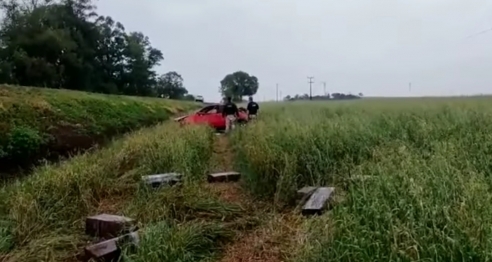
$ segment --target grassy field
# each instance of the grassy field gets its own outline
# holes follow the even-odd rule
[[[229,237],[233,229],[217,222],[229,221],[242,211],[236,205],[221,202],[211,191],[202,190],[197,184],[208,171],[212,148],[213,133],[205,127],[187,128],[179,128],[174,122],[134,132],[100,150],[75,157],[65,162],[38,168],[33,175],[3,188],[0,194],[0,212],[2,219],[0,225],[0,253],[5,261],[75,261],[75,254],[92,239],[84,235],[84,221],[87,216],[102,213],[122,214],[135,218],[148,234],[142,239],[141,253],[129,255],[130,261],[194,261],[200,257],[212,256],[216,248],[215,243]],[[140,176],[165,172],[179,172],[186,174],[183,186],[156,191],[150,190],[140,183]],[[155,260],[147,260],[154,255]],[[143,252],[151,250],[155,252]]]
[[[235,137],[240,166],[247,172],[246,187],[257,196],[272,200],[278,206],[288,205],[294,197],[296,189],[309,185],[328,185],[336,187],[337,193],[333,209],[324,216],[305,220],[300,235],[304,238],[295,250],[285,250],[285,257],[292,261],[490,261],[492,257],[492,202],[491,181],[492,161],[492,100],[488,98],[396,100],[375,100],[310,104],[295,103],[264,107],[261,121],[238,133]],[[363,181],[356,181],[359,176],[371,176]]]
[[[86,149],[97,143],[103,142],[114,136],[140,127],[154,124],[167,119],[178,112],[198,107],[196,103],[181,102],[151,98],[143,98],[95,94],[75,91],[7,86],[0,86],[0,161],[3,170],[12,167],[20,166],[25,167],[41,159],[57,157],[79,149]]]
[[[180,128],[173,122],[134,132],[102,149],[75,157],[65,162],[38,168],[33,176],[2,188],[0,192],[0,260],[13,261],[73,261],[77,251],[91,240],[83,234],[85,216],[101,213],[122,214],[137,219],[142,230],[142,242],[136,254],[124,249],[124,261],[308,261],[491,261],[492,226],[491,181],[492,162],[489,156],[492,151],[492,100],[479,98],[415,99],[263,104],[259,120],[226,136],[217,136],[207,127]],[[293,204],[297,189],[309,185],[326,185],[336,187],[336,195],[331,209],[321,217],[301,217]],[[175,171],[183,173],[186,178],[182,186],[150,191],[139,182],[141,175]],[[233,165],[244,174],[239,183],[206,184],[206,174],[215,171],[228,171]]]

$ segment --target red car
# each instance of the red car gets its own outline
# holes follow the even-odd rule
[[[224,116],[222,115],[223,105],[219,104],[215,104],[206,106],[201,109],[190,115],[185,116],[174,119],[183,124],[206,124],[218,130],[224,130],[226,125],[226,121]],[[247,110],[243,107],[239,107],[239,116],[236,122],[240,124],[242,123],[246,123],[248,120]]]

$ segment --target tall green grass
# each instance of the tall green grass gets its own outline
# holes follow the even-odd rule
[[[160,222],[146,228],[138,248],[137,252],[124,254],[123,259],[130,262],[139,262],[160,261],[169,262],[180,261],[184,262],[207,261],[212,261],[214,257],[212,251],[217,251],[220,243],[232,239],[231,231],[218,224],[202,223],[195,222],[174,226],[168,224],[164,222]]]
[[[123,139],[117,140],[107,147],[75,157],[59,164],[39,167],[32,176],[5,187],[1,190],[0,207],[2,218],[5,223],[0,223],[0,259],[2,254],[11,261],[63,261],[71,258],[91,239],[84,235],[84,221],[87,216],[105,212],[124,215],[138,220],[140,225],[148,235],[143,238],[158,241],[163,237],[153,231],[169,234],[168,239],[182,239],[168,249],[175,248],[179,252],[184,246],[189,247],[197,246],[197,250],[186,250],[194,257],[212,256],[215,250],[210,248],[205,252],[200,244],[209,241],[209,236],[199,233],[181,231],[180,224],[205,221],[211,226],[205,231],[214,236],[229,235],[228,231],[213,225],[223,220],[231,220],[240,210],[237,206],[223,202],[210,192],[200,187],[200,182],[206,178],[212,153],[213,133],[206,127],[178,127],[174,122],[134,132]],[[182,186],[152,190],[140,183],[141,176],[167,172],[178,172],[184,174],[184,181]],[[134,261],[141,261],[147,254],[140,253],[131,256]],[[185,236],[193,236],[198,239],[191,239]],[[156,224],[155,228],[146,226]],[[167,261],[165,260],[145,260],[149,261]]]
[[[296,190],[302,186],[315,185],[335,186],[339,198],[331,211],[320,217],[307,219],[304,228],[307,238],[297,250],[291,252],[292,261],[488,261],[492,259],[492,198],[491,185],[492,159],[492,108],[488,99],[428,99],[424,100],[384,100],[326,103],[281,104],[263,107],[260,121],[236,133],[234,138],[241,167],[245,172],[246,185],[256,196],[272,199],[279,205],[289,204],[294,199]],[[353,179],[361,176],[372,176],[364,181]]]

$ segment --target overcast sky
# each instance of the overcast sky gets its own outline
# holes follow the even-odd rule
[[[323,81],[326,81],[326,92],[361,92],[368,96],[411,96],[492,93],[492,31],[468,37],[492,27],[492,1],[486,0],[261,0],[98,0],[98,12],[102,15],[108,15],[123,23],[128,31],[141,31],[150,38],[152,45],[163,51],[165,59],[158,69],[159,73],[175,70],[183,76],[185,85],[191,94],[202,95],[209,101],[219,101],[218,85],[220,81],[226,74],[241,70],[258,77],[260,85],[256,100],[275,99],[277,82],[282,95],[309,93],[308,76],[314,76],[313,94],[323,94]],[[409,81],[413,85],[409,91]]]

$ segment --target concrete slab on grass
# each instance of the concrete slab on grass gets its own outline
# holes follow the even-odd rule
[[[319,187],[314,191],[305,204],[302,210],[302,214],[305,215],[321,214],[326,206],[328,201],[331,199],[334,191],[334,187]]]
[[[176,184],[181,181],[182,175],[177,173],[167,173],[163,174],[158,174],[142,176],[142,180],[147,184],[155,188],[158,187],[165,185],[170,186],[172,186]]]
[[[108,239],[120,236],[137,230],[136,222],[132,219],[127,217],[115,215],[105,214],[95,215],[97,216],[86,217],[86,234],[90,235],[90,236]]]
[[[219,173],[209,174],[207,179],[209,183],[218,182],[234,182],[239,180],[241,176],[241,174],[237,172],[233,171],[229,171],[231,172],[223,172]]]
[[[85,247],[84,251],[85,255],[84,260],[88,260],[93,259],[97,261],[118,261],[121,254],[121,246],[125,244],[131,244],[134,246],[138,246],[139,242],[139,237],[138,232],[132,232],[132,233],[119,237],[107,240]]]

